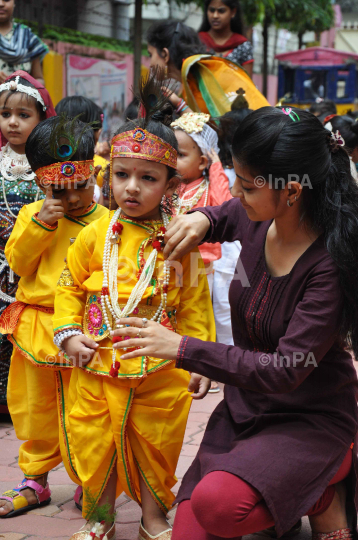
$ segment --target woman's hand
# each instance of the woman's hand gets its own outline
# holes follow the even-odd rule
[[[166,245],[163,252],[166,259],[171,260],[175,260],[190,252],[194,248],[198,246],[205,236],[210,227],[210,220],[201,212],[195,212],[188,215],[176,216],[170,223],[165,234],[164,238]]]
[[[176,360],[178,351],[182,337],[174,332],[157,323],[152,321],[148,321],[144,324],[141,318],[130,317],[117,320],[116,325],[128,325],[128,327],[119,328],[111,332],[112,339],[116,337],[130,337],[127,341],[114,343],[113,348],[117,349],[130,348],[140,348],[140,351],[136,350],[128,353],[124,352],[121,356],[122,361],[140,356],[148,356],[161,359]]]
[[[202,399],[206,396],[210,388],[211,384],[211,380],[201,375],[195,373],[191,373],[191,377],[188,388],[188,392],[195,392],[192,394],[192,398],[197,400]]]
[[[88,337],[82,334],[80,335],[72,336],[66,339],[62,343],[62,347],[65,351],[71,362],[75,367],[82,367],[88,364],[91,360],[94,355],[98,345],[95,341]]]

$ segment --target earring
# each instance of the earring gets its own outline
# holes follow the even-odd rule
[[[297,201],[297,196],[294,196],[294,200]]]
[[[292,205],[289,199],[287,199],[287,206],[292,207],[293,205],[293,203]]]
[[[169,66],[165,65],[164,72],[164,78],[167,79],[168,77],[168,67]]]

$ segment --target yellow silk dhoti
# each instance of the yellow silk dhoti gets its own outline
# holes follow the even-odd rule
[[[141,475],[153,498],[165,514],[169,511],[174,499],[171,489],[177,481],[175,474],[176,467],[183,441],[187,419],[192,399],[187,389],[190,376],[187,372],[175,368],[174,362],[143,379],[123,380],[93,375],[80,369],[73,369],[70,387],[70,392],[76,392],[77,399],[69,415],[73,452],[75,456],[76,468],[84,489],[83,517],[87,517],[90,510],[86,490],[90,491],[97,504],[103,492],[115,466],[118,474],[117,496],[123,491],[136,502],[141,503],[139,479]]]
[[[66,369],[59,371],[49,368],[38,367],[28,360],[15,345],[12,355],[8,383],[7,401],[17,438],[24,441],[19,450],[19,465],[26,478],[35,479],[47,473],[63,461],[73,481],[79,483],[72,463],[73,459],[69,450],[69,436],[67,428],[65,404],[68,404],[68,391],[72,369]]]

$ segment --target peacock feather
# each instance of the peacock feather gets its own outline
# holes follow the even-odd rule
[[[50,154],[57,161],[69,161],[76,152],[83,135],[86,131],[93,128],[91,124],[85,124],[82,130],[78,133],[78,121],[81,115],[79,115],[73,118],[69,118],[63,113],[59,118],[59,119],[51,133],[48,146],[49,146]]]

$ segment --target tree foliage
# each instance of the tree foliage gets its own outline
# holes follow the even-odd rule
[[[263,24],[265,18],[271,24],[286,28],[295,33],[301,34],[306,31],[322,32],[332,27],[334,22],[334,14],[332,6],[327,0],[241,0],[241,3],[247,24],[252,25],[259,23]]]

